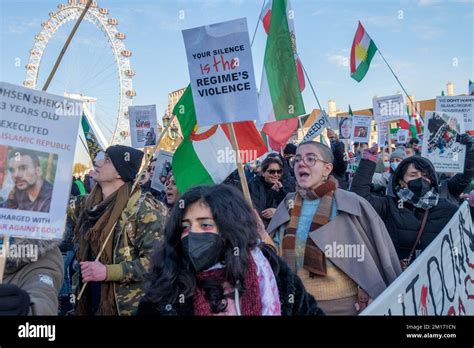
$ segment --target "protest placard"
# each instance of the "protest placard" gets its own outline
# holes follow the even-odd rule
[[[379,97],[373,99],[373,109],[374,121],[379,124],[381,123],[393,121],[399,119],[406,114],[404,107],[403,95],[400,94],[398,95]]]
[[[352,136],[352,141],[357,142],[369,143],[372,118],[370,116],[354,115],[352,118],[352,130],[351,132]]]
[[[155,167],[153,175],[151,179],[151,188],[152,188],[158,191],[163,191],[165,188],[165,183],[169,173],[170,173],[171,169],[173,153],[164,151],[165,150],[159,150],[156,154],[156,158]]]
[[[462,113],[464,118],[464,125],[466,131],[474,131],[474,96],[442,96],[440,97],[436,97],[436,111],[440,112],[457,113]]]
[[[378,143],[379,147],[383,147],[388,146],[388,123],[386,122],[381,122],[383,123],[379,123],[377,127]]]
[[[156,145],[157,132],[156,131],[157,122],[156,105],[148,105],[144,106],[128,106],[131,136],[131,143],[133,147],[138,148]]]
[[[4,165],[0,167],[0,222],[0,235],[11,235],[30,238],[61,239],[64,233],[66,209],[69,199],[75,149],[82,112],[82,102],[51,94],[2,82],[0,82],[0,109],[2,117],[0,121],[0,152],[4,160]]]
[[[319,116],[315,121],[313,125],[311,126],[302,141],[303,142],[308,141],[313,139],[317,136],[320,135],[325,128],[330,126],[329,119],[327,115],[324,110],[322,110]],[[313,113],[317,112],[314,109],[312,113]]]
[[[466,151],[466,146],[456,141],[456,135],[464,133],[464,121],[463,114],[455,113],[451,113],[425,112],[425,124],[423,138],[422,156],[429,159],[433,164],[437,172],[462,173],[464,170],[464,166]]]
[[[225,22],[195,28],[182,31],[185,45],[197,122],[200,127],[224,123],[254,120],[258,119],[258,112],[257,93],[246,18],[242,18]]]
[[[339,131],[339,139],[343,140],[347,140],[351,139],[352,133],[352,117],[338,117],[339,121],[338,127]]]
[[[474,315],[474,262],[473,223],[468,203],[464,202],[449,222],[431,243],[398,278],[363,311],[360,315]]]
[[[408,141],[409,134],[409,130],[405,129],[398,129],[396,136],[396,142],[399,144],[406,144]]]

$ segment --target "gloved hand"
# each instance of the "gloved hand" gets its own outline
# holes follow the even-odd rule
[[[472,138],[469,134],[465,133],[463,134],[458,134],[456,138],[456,141],[464,145],[466,145],[470,143],[472,143]]]
[[[16,316],[27,315],[29,311],[30,301],[30,297],[28,293],[17,286],[13,284],[0,284],[0,316]]]
[[[375,163],[377,163],[378,157],[378,146],[376,143],[375,145],[370,148],[371,149],[366,149],[362,152],[361,157],[363,159],[369,160]]]

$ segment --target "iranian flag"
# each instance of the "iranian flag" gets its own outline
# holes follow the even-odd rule
[[[226,124],[203,127],[198,127],[195,112],[191,87],[188,87],[174,108],[173,112],[177,117],[182,131],[183,139],[173,156],[172,165],[173,173],[179,192],[183,193],[193,186],[209,184],[218,184],[228,177],[236,168],[236,157],[230,139],[230,134]],[[267,150],[265,145],[253,121],[233,123],[241,157],[242,163],[254,160],[263,155]]]
[[[301,93],[305,86],[303,69],[297,54],[293,18],[290,2],[286,0],[272,0],[267,2],[266,7],[262,13],[262,24],[268,36],[267,38],[259,97],[260,118],[258,122],[259,127],[264,124],[262,131],[269,136],[272,147],[285,145],[298,126],[298,121],[296,117],[305,114],[304,104]]]
[[[359,82],[363,79],[367,72],[369,68],[371,62],[377,50],[377,48],[375,44],[359,21],[358,27],[354,38],[351,50],[351,62],[350,66],[351,72],[351,77]]]

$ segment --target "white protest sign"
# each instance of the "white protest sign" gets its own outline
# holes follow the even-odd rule
[[[405,129],[400,129],[397,131],[396,142],[399,144],[405,144],[407,143],[409,139],[408,140],[409,134],[409,130]]]
[[[168,175],[171,170],[173,153],[164,151],[165,150],[159,150],[156,154],[156,158],[155,167],[153,175],[151,179],[151,188],[152,188],[158,191],[163,191],[165,188],[165,183]]]
[[[62,239],[65,230],[66,210],[69,199],[75,149],[82,112],[82,102],[67,98],[11,84],[0,82],[0,158],[4,160],[0,164],[0,235],[11,235],[22,237],[40,239]]]
[[[148,105],[144,106],[128,106],[132,147],[141,148],[148,146],[156,146],[157,131],[156,133],[157,120],[156,105]]]
[[[474,234],[473,223],[468,203],[464,202],[449,222],[432,242],[398,278],[363,311],[360,315],[474,315]]]
[[[389,131],[387,122],[383,122],[378,124],[377,128],[378,134],[377,132],[378,138],[378,144],[381,148],[382,147],[388,146],[388,131]]]
[[[466,131],[474,131],[474,96],[442,96],[440,97],[436,97],[436,111],[440,112],[457,113],[462,113],[464,118],[464,125]]]
[[[329,119],[324,110],[322,110],[319,116],[315,121],[314,123],[309,129],[302,141],[303,142],[308,141],[313,139],[317,136],[321,134],[324,129],[330,125]],[[316,112],[314,109],[312,113]]]
[[[357,142],[369,143],[372,118],[370,116],[354,115],[352,118],[352,141]]]
[[[352,135],[352,117],[338,117],[339,122],[338,126],[339,132],[339,139],[342,140],[347,140],[351,139]]]
[[[460,173],[464,172],[464,166],[466,151],[466,146],[456,141],[456,136],[465,132],[464,129],[463,114],[451,113],[425,112],[425,121],[422,151],[422,156],[430,160],[433,164],[437,172]]]
[[[379,97],[373,99],[373,109],[374,121],[380,124],[380,123],[393,121],[399,119],[407,113],[404,107],[403,95],[400,94],[398,95]]]
[[[257,93],[246,18],[234,20],[195,28],[182,31],[185,44],[197,122],[200,127],[232,122],[254,120],[258,119],[258,110]]]

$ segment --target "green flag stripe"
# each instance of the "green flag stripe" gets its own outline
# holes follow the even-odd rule
[[[361,62],[356,71],[350,76],[358,82],[359,82],[363,79],[367,72],[370,66],[370,64],[377,50],[375,43],[371,40],[367,53],[367,58],[365,61]]]
[[[294,117],[305,113],[303,101],[299,87],[296,66],[293,49],[291,43],[288,21],[286,14],[286,0],[273,0],[272,10],[267,42],[264,59],[264,65],[276,120],[280,120]]]

